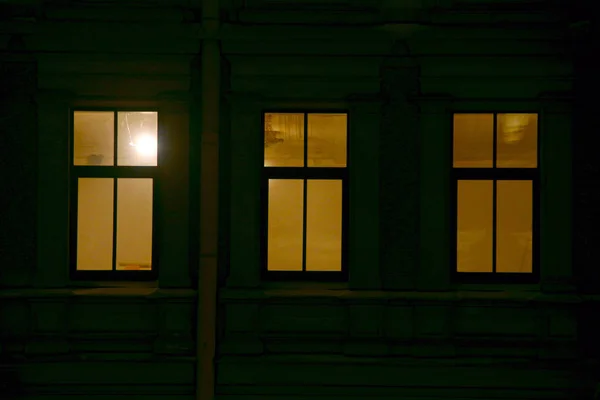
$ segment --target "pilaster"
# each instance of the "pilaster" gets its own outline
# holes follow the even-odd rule
[[[541,214],[540,239],[541,283],[544,292],[568,291],[574,290],[572,259],[572,214],[573,210],[572,191],[572,115],[569,97],[547,94],[541,96],[542,109],[541,122],[541,138],[540,165],[541,179],[540,210]],[[596,160],[593,156],[589,161]]]
[[[418,110],[415,104],[408,97],[418,91],[418,70],[413,64],[406,65],[387,65],[382,69],[383,91],[386,101],[383,107],[380,146],[380,201],[381,235],[380,245],[382,285],[384,289],[401,290],[412,290],[415,286],[415,275],[418,262],[419,168]]]
[[[419,250],[419,267],[417,275],[417,286],[419,290],[448,290],[450,283],[450,274],[451,248],[454,244],[450,242],[451,233],[450,226],[450,199],[450,183],[452,136],[451,117],[449,111],[451,98],[446,95],[424,97],[419,99],[420,111],[419,129],[420,137],[420,175]]]

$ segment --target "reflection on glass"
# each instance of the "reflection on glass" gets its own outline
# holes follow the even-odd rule
[[[307,180],[307,227],[306,240],[306,271],[341,271],[342,217],[342,182],[338,180]]]
[[[264,139],[264,166],[291,167],[300,167],[304,166],[304,114],[274,113],[267,113],[265,116]]]
[[[493,180],[458,180],[457,209],[457,272],[493,272],[492,256],[493,236]]]
[[[118,127],[117,150],[118,160],[117,164],[121,166],[157,166],[157,137],[158,116],[157,112],[118,112]]]
[[[74,165],[114,165],[114,112],[83,111],[74,111],[74,157],[73,161]]]
[[[532,181],[497,181],[497,209],[496,272],[528,273],[532,272]]]
[[[307,163],[309,167],[346,167],[347,130],[347,114],[308,114]]]
[[[268,271],[302,271],[303,229],[303,180],[291,180],[269,179],[268,211]]]
[[[537,114],[497,114],[497,167],[512,168],[537,168],[537,127],[538,121]]]
[[[117,179],[117,225],[116,270],[151,270],[152,250],[152,204],[153,183],[152,179]]]
[[[77,239],[77,270],[112,270],[113,222],[113,201],[114,183],[112,178],[78,178]]]
[[[454,119],[453,142],[453,166],[456,168],[488,168],[493,166],[493,114],[455,114]]]

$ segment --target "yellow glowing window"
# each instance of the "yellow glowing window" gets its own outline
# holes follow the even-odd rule
[[[455,191],[456,257],[455,272],[464,277],[518,280],[533,280],[537,274],[538,178],[538,115],[530,113],[487,113],[467,114],[454,114],[453,127],[453,179]]]
[[[154,186],[158,155],[158,112],[152,111],[80,110],[72,113],[71,218],[71,269],[73,277],[85,279],[149,279],[154,277],[153,262],[153,230]]]
[[[264,118],[263,216],[263,247],[264,269],[268,278],[289,278],[342,279],[345,275],[345,261],[347,181],[347,152],[348,118],[346,113],[265,113]]]

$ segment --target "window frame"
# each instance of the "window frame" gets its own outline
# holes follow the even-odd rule
[[[69,265],[69,271],[70,279],[74,281],[155,281],[158,277],[158,217],[159,207],[158,200],[161,132],[160,125],[160,108],[154,107],[70,107],[69,112]],[[78,178],[113,178],[113,236],[112,257],[113,269],[99,271],[77,270],[78,190]],[[116,244],[117,228],[116,224],[117,214],[118,178],[147,178],[152,179],[152,242],[151,269],[147,271],[116,270]],[[114,116],[114,154],[115,166],[79,166],[74,164],[74,117],[76,112],[112,112]],[[117,166],[118,136],[118,112],[157,112],[157,161],[156,166]]]
[[[261,110],[261,133],[260,137],[261,145],[260,160],[261,164],[260,185],[260,259],[261,277],[262,281],[331,282],[346,282],[348,278],[348,268],[349,260],[348,253],[349,231],[349,185],[350,144],[351,119],[349,110],[345,108],[329,109],[274,109],[270,108]],[[303,194],[304,202],[303,208],[306,212],[307,184],[308,179],[329,180],[341,180],[342,184],[341,271],[268,271],[268,185],[269,179],[301,179],[305,182]],[[301,167],[266,167],[264,163],[265,149],[264,143],[265,117],[269,113],[304,114],[304,158],[307,159],[308,127],[308,114],[346,114],[346,167],[309,167],[305,165]],[[306,213],[303,217],[303,268],[306,267],[305,259],[306,255]]]
[[[450,227],[451,231],[450,250],[451,280],[455,283],[506,284],[528,284],[539,283],[540,277],[540,225],[541,215],[540,211],[541,179],[541,135],[542,115],[539,110],[531,109],[491,111],[479,110],[469,111],[471,110],[451,110],[450,127],[451,136],[450,155]],[[532,184],[532,273],[496,273],[496,250],[497,246],[496,227],[497,182],[504,180],[530,180]],[[493,272],[458,272],[457,267],[457,240],[458,233],[457,228],[458,180],[491,180],[493,184],[493,222],[492,233],[493,237],[492,258]],[[497,120],[498,114],[535,114],[537,118],[536,168],[499,168],[495,166],[497,155]],[[458,114],[493,114],[493,167],[481,168],[454,168],[454,117]]]

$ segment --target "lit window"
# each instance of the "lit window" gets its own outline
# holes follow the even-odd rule
[[[345,262],[347,182],[347,113],[265,113],[264,119],[263,216],[263,248],[264,270],[268,279],[345,279]]]
[[[158,114],[152,111],[82,111],[73,111],[72,118],[71,250],[72,276],[77,279],[151,279],[155,277],[153,266],[153,231],[154,185],[157,166]]]
[[[453,133],[453,181],[455,192],[456,256],[455,272],[464,278],[516,281],[533,281],[537,273],[537,257],[538,127],[537,114],[491,114],[455,114]]]

